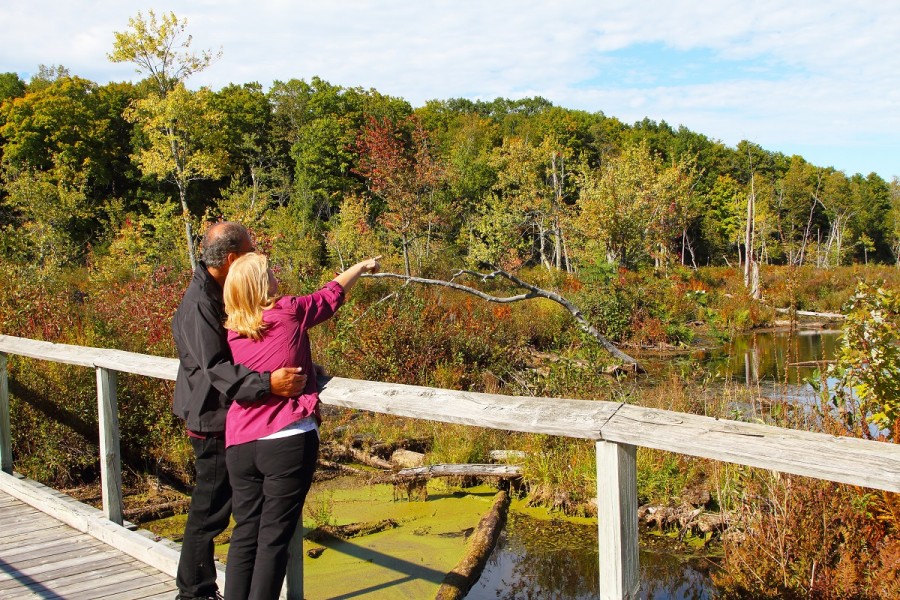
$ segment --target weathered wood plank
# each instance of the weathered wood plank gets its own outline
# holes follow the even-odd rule
[[[134,571],[130,573],[122,573],[90,582],[79,582],[72,584],[68,582],[58,587],[53,591],[64,595],[68,599],[74,600],[78,598],[91,599],[99,599],[105,596],[114,596],[118,599],[124,592],[138,592],[142,589],[162,583],[159,576]]]
[[[39,582],[35,581],[23,581],[20,589],[5,591],[4,597],[12,599],[23,598],[35,598],[35,587],[53,590],[63,583],[77,583],[86,581],[94,584],[110,576],[114,576],[121,572],[131,573],[135,566],[127,562],[120,563],[107,565],[100,568],[68,574],[64,576],[50,579],[46,578]]]
[[[12,589],[19,586],[18,579],[22,577],[39,581],[45,577],[59,577],[61,572],[68,570],[67,572],[79,572],[84,569],[95,568],[99,565],[108,563],[116,557],[112,550],[103,551],[93,548],[86,548],[79,551],[78,555],[51,561],[27,561],[14,565],[17,577],[6,574],[0,575],[0,597],[4,589]]]
[[[9,406],[9,395],[7,361],[7,354],[0,352],[0,471],[12,473],[13,465],[11,446],[11,436]]]
[[[166,584],[155,584],[157,585],[148,586],[137,589],[105,595],[100,597],[94,596],[89,596],[81,598],[73,598],[70,600],[104,600],[108,598],[116,600],[171,600],[172,596],[171,588]]]
[[[10,547],[14,547],[30,540],[57,539],[61,535],[68,531],[68,526],[51,519],[46,522],[42,522],[32,526],[31,530],[25,531],[17,528],[15,531],[4,534],[0,548],[0,553]]]
[[[20,578],[16,578],[0,581],[0,597],[5,598],[10,595],[25,588],[30,595],[35,588],[40,590],[49,589],[62,585],[74,578],[77,581],[90,578],[82,578],[83,574],[101,574],[123,565],[132,573],[136,565],[129,562],[122,562],[109,558],[104,561],[96,561],[92,563],[79,563],[70,561],[65,565],[57,565],[53,568],[48,568],[40,573],[20,573]],[[96,576],[93,581],[97,581]],[[35,596],[26,596],[32,598]]]
[[[637,600],[640,580],[637,506],[636,447],[629,445],[598,441],[596,446],[599,565],[599,597],[605,600],[623,599],[628,600]]]
[[[12,475],[0,473],[0,489],[46,513],[60,521],[109,545],[174,578],[177,569],[179,550],[161,542],[157,542],[142,534],[109,522],[100,510],[82,504],[70,498],[61,498],[48,492],[49,488],[36,482],[21,479]],[[219,567],[220,588],[224,580],[224,569]]]
[[[320,399],[324,404],[412,418],[481,427],[591,439],[600,439],[600,429],[606,421],[619,407],[619,403],[551,398],[521,397],[458,391],[433,388],[331,377],[319,379]]]
[[[9,562],[13,559],[17,561],[25,561],[37,558],[47,558],[62,554],[71,554],[71,546],[67,543],[68,539],[58,534],[51,537],[46,537],[21,543],[12,548],[6,548],[3,552],[3,560]]]
[[[855,485],[900,492],[900,445],[768,426],[646,408],[624,404],[602,428],[603,439],[610,441],[652,448]]]
[[[124,521],[123,508],[119,430],[117,403],[117,372],[103,367],[97,367],[96,372],[98,407],[98,418],[102,497],[103,511],[108,519],[121,526]]]
[[[168,380],[174,380],[177,373],[178,359],[159,357],[112,349],[96,348],[48,342],[0,334],[0,352],[84,367],[102,367],[124,372]]]
[[[6,566],[0,573],[0,597],[7,598],[91,598],[171,598],[176,592],[173,578],[94,538],[57,522],[52,516],[38,512],[31,506],[4,494],[0,494],[6,519],[0,543],[2,558]],[[38,533],[21,533],[24,528],[32,527],[36,522],[41,524],[50,523],[53,527],[41,529]],[[23,516],[25,520],[16,525],[10,516],[16,514]],[[13,538],[27,536],[16,544]],[[86,506],[91,514],[99,512]],[[53,494],[53,501],[60,500]]]

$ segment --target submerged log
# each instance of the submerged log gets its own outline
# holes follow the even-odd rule
[[[697,507],[687,504],[679,506],[657,506],[643,505],[638,510],[638,517],[639,521],[662,532],[675,530],[679,530],[682,535],[689,532],[695,535],[724,532],[732,518],[727,513],[719,512],[710,512],[701,507]]]
[[[190,502],[190,498],[186,498],[163,503],[136,508],[128,509],[124,511],[124,518],[129,521],[141,523],[166,518],[185,512],[189,508]]]
[[[372,534],[399,527],[399,523],[392,519],[385,519],[384,521],[356,523],[345,525],[321,525],[310,531],[304,537],[308,540],[321,543],[330,539],[340,539],[345,540],[353,538]]]
[[[464,598],[480,576],[493,550],[500,533],[505,523],[510,502],[509,494],[502,490],[496,496],[491,510],[482,518],[469,540],[465,555],[451,572],[444,578],[443,582],[436,595],[436,600],[456,600]]]

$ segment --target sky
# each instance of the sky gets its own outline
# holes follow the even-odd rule
[[[185,17],[194,52],[222,49],[221,59],[186,82],[193,88],[257,82],[268,88],[273,81],[318,77],[339,86],[371,88],[419,106],[432,99],[465,98],[479,100],[541,96],[561,107],[602,113],[630,124],[646,118],[688,128],[732,147],[745,139],[786,155],[799,154],[818,167],[833,167],[850,175],[876,173],[888,181],[900,174],[900,0],[542,0],[169,0],[166,4],[125,0],[1,0],[0,5],[0,72],[17,72],[26,82],[41,65],[63,65],[71,73],[99,83],[142,79],[131,64],[109,62],[115,32],[128,30],[128,18],[149,10]]]

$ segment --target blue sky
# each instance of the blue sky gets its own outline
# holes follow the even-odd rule
[[[732,146],[746,138],[770,150],[801,155],[817,166],[832,166],[848,174],[876,172],[887,180],[900,175],[900,0],[754,0],[596,0],[592,1],[432,0],[331,1],[291,0],[170,0],[167,4],[116,0],[4,0],[0,6],[0,72],[16,72],[26,79],[41,65],[64,65],[74,74],[102,83],[138,79],[132,67],[107,61],[115,31],[123,31],[137,11],[173,12],[187,19],[195,50],[222,48],[223,58],[187,83],[220,89],[225,84],[321,77],[337,85],[371,87],[419,106],[429,99],[542,96],[563,107],[602,112],[630,124],[646,118],[684,126]]]

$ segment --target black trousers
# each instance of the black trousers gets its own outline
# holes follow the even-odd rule
[[[232,493],[226,466],[224,439],[211,438],[207,439],[190,438],[195,456],[196,483],[191,498],[191,504],[185,528],[176,580],[180,599],[187,599],[215,597],[217,590],[213,539],[227,528],[229,523],[232,504]]]
[[[288,547],[302,513],[303,504],[312,482],[319,450],[319,439],[316,430],[273,440],[259,440],[229,447],[225,454],[233,490],[233,511],[236,524],[232,534],[226,568],[225,598],[229,600],[277,600],[284,581],[288,557]]]

